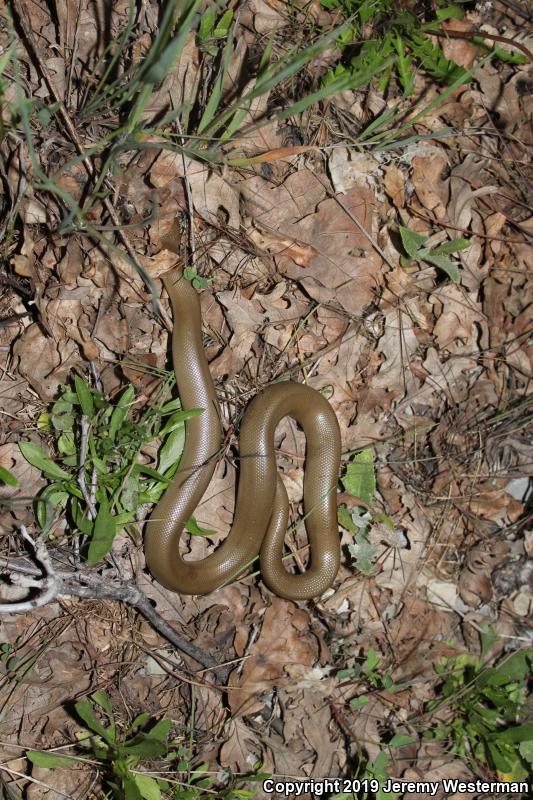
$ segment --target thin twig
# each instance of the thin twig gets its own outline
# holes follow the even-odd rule
[[[224,666],[217,666],[215,658],[182,636],[160,616],[146,595],[135,585],[126,581],[112,582],[105,576],[93,576],[80,571],[72,572],[54,571],[44,543],[40,542],[34,543],[27,533],[25,528],[21,525],[21,532],[34,551],[36,560],[42,565],[42,570],[25,564],[21,565],[14,564],[8,559],[0,558],[0,565],[9,570],[11,581],[34,588],[44,588],[43,594],[34,599],[18,602],[0,604],[0,613],[21,613],[30,611],[52,601],[56,596],[63,595],[88,599],[105,599],[119,601],[134,608],[166,639],[178,650],[190,657],[206,669],[213,669],[224,682],[227,677],[228,669]],[[17,572],[22,576],[32,576],[22,579],[18,577]]]
[[[85,473],[85,465],[88,447],[88,440],[90,425],[90,421],[87,415],[82,414],[80,424],[80,429],[81,433],[80,438],[79,461],[78,470],[78,484],[81,490],[87,506],[88,515],[91,521],[96,518],[96,508],[91,495],[87,487]]]
[[[184,151],[182,150],[181,155],[183,168],[185,189],[186,193],[189,215],[189,222],[188,226],[189,238],[190,260],[191,265],[196,269],[196,247],[195,240],[194,217],[194,206],[191,187],[188,175],[187,160]],[[176,126],[181,137],[183,137],[183,133],[179,121],[176,121]],[[181,138],[182,147],[185,139]]]
[[[0,603],[0,613],[25,613],[48,604],[58,595],[59,583],[51,562],[51,559],[42,540],[38,539],[34,542],[28,533],[25,526],[21,525],[20,532],[22,537],[34,552],[36,560],[42,565],[44,575],[40,574],[34,577],[30,577],[26,574],[11,575],[11,581],[15,585],[30,589],[40,589],[41,593],[36,597],[21,601],[10,603]]]
[[[523,44],[507,37],[495,34],[491,34],[482,30],[461,31],[452,29],[440,30],[436,30],[428,28],[426,33],[442,38],[468,39],[485,38],[496,42],[500,42],[511,46],[521,51],[532,64],[533,62],[533,53]]]

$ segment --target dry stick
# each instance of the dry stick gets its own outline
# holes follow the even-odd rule
[[[96,578],[79,571],[73,572],[54,571],[45,546],[42,542],[34,543],[22,527],[22,533],[34,550],[36,558],[42,565],[45,572],[44,578],[40,569],[26,565],[18,565],[5,558],[0,558],[0,565],[14,573],[20,573],[20,576],[12,575],[13,582],[33,588],[45,588],[44,593],[36,598],[13,603],[0,603],[0,613],[23,613],[31,611],[52,601],[57,595],[65,595],[87,599],[107,599],[121,602],[134,608],[165,638],[177,649],[189,656],[205,668],[216,670],[221,677],[226,677],[224,667],[217,669],[216,660],[202,649],[183,637],[159,615],[146,596],[137,586],[127,583],[112,583],[104,577]],[[22,576],[32,576],[21,581]]]
[[[455,29],[436,31],[438,30],[427,29],[426,33],[442,38],[470,39],[477,38],[486,38],[496,42],[507,44],[521,51],[528,59],[533,64],[533,53],[523,44],[507,37],[495,34],[491,34],[481,30],[465,31],[459,31]]]
[[[81,431],[78,472],[78,484],[81,490],[87,506],[88,513],[90,520],[96,519],[96,508],[93,499],[88,490],[85,477],[85,466],[88,447],[88,441],[90,422],[87,415],[82,413],[80,427]]]

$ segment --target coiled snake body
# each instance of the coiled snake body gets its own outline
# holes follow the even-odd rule
[[[172,352],[178,390],[183,409],[204,409],[203,413],[186,421],[186,442],[177,473],[154,510],[147,524],[145,546],[147,564],[154,577],[168,589],[187,594],[207,594],[235,577],[259,555],[261,572],[265,582],[275,594],[288,599],[307,599],[318,596],[331,586],[339,568],[340,548],[337,524],[336,486],[339,472],[341,446],[338,422],[328,400],[308,386],[292,382],[275,383],[255,397],[245,413],[240,432],[240,473],[233,525],[225,540],[211,555],[200,561],[185,561],[180,553],[179,543],[185,524],[194,512],[212,478],[222,441],[222,429],[217,398],[203,348],[199,296],[192,285],[181,274],[163,278],[172,303],[174,319]],[[283,544],[288,522],[288,498],[275,464],[274,433],[279,421],[286,415],[294,417],[303,428],[307,438],[306,467],[304,481],[304,508],[311,551],[311,564],[302,575],[292,575],[285,569],[282,559]]]

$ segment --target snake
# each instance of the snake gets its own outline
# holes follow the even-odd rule
[[[162,276],[162,280],[171,302],[173,317],[172,356],[178,394],[183,411],[203,410],[185,420],[185,443],[177,469],[146,524],[145,545],[146,563],[154,578],[166,588],[182,594],[199,595],[211,593],[239,576],[259,556],[260,571],[264,582],[273,593],[288,600],[306,600],[321,596],[333,583],[340,565],[340,541],[338,532],[336,492],[341,460],[341,440],[338,420],[329,402],[321,393],[307,385],[291,381],[273,382],[256,395],[246,409],[240,425],[239,450],[239,478],[232,526],[224,541],[210,554],[199,560],[190,560],[182,556],[180,542],[187,522],[193,515],[210,483],[222,450],[223,430],[219,405],[203,344],[201,305],[198,292],[179,268]],[[276,465],[274,436],[279,423],[286,415],[294,418],[306,434],[306,458],[303,486],[304,517],[310,549],[310,563],[302,573],[292,575],[283,564],[283,550],[289,516],[288,495]]]

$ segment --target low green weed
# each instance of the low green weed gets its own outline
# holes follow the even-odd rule
[[[533,763],[533,724],[520,721],[526,717],[526,698],[533,660],[533,649],[524,649],[503,657],[492,667],[483,666],[482,657],[478,658],[467,653],[446,659],[435,665],[436,673],[442,677],[440,692],[441,697],[428,703],[427,710],[434,720],[436,714],[442,720],[430,726],[424,737],[448,742],[452,751],[471,764],[485,764],[507,780],[522,780],[531,774]]]
[[[356,686],[360,684],[361,690],[356,697],[351,699],[349,705],[351,710],[358,710],[366,705],[370,699],[370,693],[376,690],[384,690],[392,693],[396,689],[393,679],[389,673],[382,674],[378,669],[381,659],[381,657],[374,648],[370,648],[364,660],[360,659],[361,663],[358,663],[353,667],[341,670],[336,673],[336,677],[343,680],[354,681]]]
[[[463,238],[458,238],[445,243],[434,248],[428,247],[427,242],[429,237],[407,228],[399,226],[402,243],[407,254],[413,261],[427,263],[445,272],[454,283],[460,283],[460,277],[458,262],[450,260],[449,256],[469,248],[471,243]]]
[[[464,12],[460,5],[451,3],[446,0],[436,0],[426,15],[430,19],[424,20],[424,14],[392,0],[320,0],[321,5],[328,10],[338,10],[342,19],[348,20],[348,28],[342,32],[337,41],[342,53],[342,58],[326,76],[325,83],[332,82],[344,76],[353,76],[355,83],[360,72],[370,70],[377,74],[381,65],[386,65],[379,82],[379,90],[384,91],[393,76],[397,77],[406,98],[413,94],[416,71],[423,70],[436,82],[449,85],[457,82],[470,80],[471,73],[445,56],[440,46],[430,38],[430,33],[439,30],[438,26],[446,20],[463,18]],[[507,52],[498,47],[488,48],[481,40],[480,49],[502,60],[514,63],[523,63],[527,60],[520,54]]]
[[[104,691],[97,691],[88,699],[83,699],[75,703],[74,709],[85,730],[79,734],[78,748],[85,755],[75,756],[58,755],[54,752],[29,750],[25,755],[36,766],[51,769],[72,766],[76,763],[86,763],[94,768],[95,761],[101,773],[106,798],[112,797],[116,800],[159,800],[164,797],[170,800],[205,800],[212,797],[221,800],[248,800],[254,797],[254,793],[241,787],[245,781],[263,779],[261,775],[243,779],[235,779],[230,787],[215,791],[216,777],[207,773],[208,765],[204,763],[193,765],[190,749],[168,738],[174,723],[167,719],[156,720],[147,712],[140,713],[125,730],[121,730],[116,721],[109,697]],[[152,774],[140,769],[141,765],[151,767]],[[161,768],[156,771],[153,767],[157,759]]]
[[[374,452],[372,448],[365,448],[352,456],[346,467],[346,473],[342,476],[341,481],[346,492],[359,501],[361,505],[349,510],[345,505],[340,505],[338,511],[338,518],[340,525],[348,531],[354,534],[354,541],[348,545],[348,550],[354,559],[356,569],[364,574],[369,576],[374,574],[373,560],[380,552],[370,543],[368,536],[374,524],[384,524],[388,530],[393,531],[394,527],[392,520],[385,514],[372,511],[376,486]]]
[[[41,493],[36,502],[37,519],[44,532],[48,532],[61,513],[66,513],[73,528],[82,534],[87,545],[88,562],[97,562],[109,552],[117,532],[135,522],[143,503],[156,503],[173,476],[183,448],[185,420],[199,414],[202,410],[181,411],[179,399],[135,411],[135,389],[129,385],[115,402],[109,401],[77,375],[72,388],[66,387],[52,407],[39,418],[38,428],[51,434],[58,457],[52,460],[38,444],[28,441],[19,442],[19,447],[26,460],[41,471],[51,482]],[[144,464],[143,449],[157,440],[163,441],[157,456],[157,468]]]

